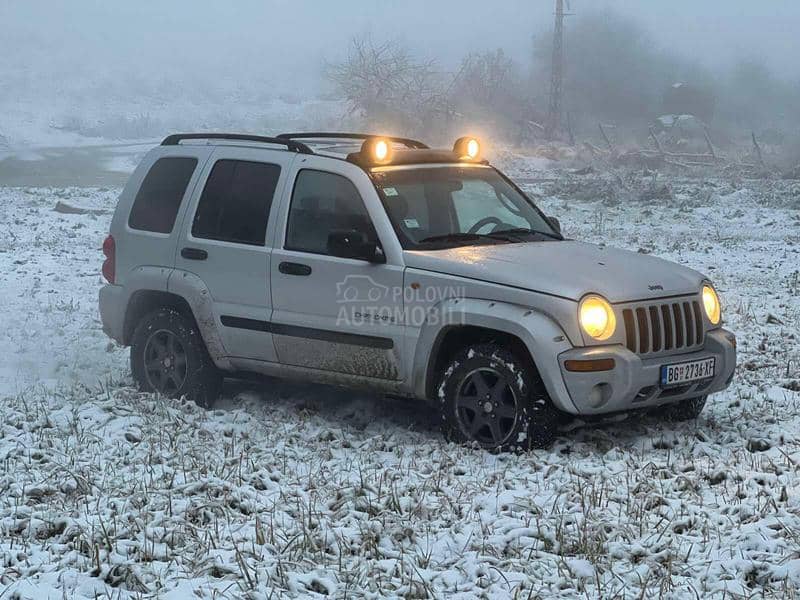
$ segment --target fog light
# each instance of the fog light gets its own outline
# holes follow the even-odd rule
[[[599,408],[608,402],[611,396],[612,388],[610,384],[606,383],[600,383],[592,387],[589,393],[588,401],[591,407],[595,408]]]

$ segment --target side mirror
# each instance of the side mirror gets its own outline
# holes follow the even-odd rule
[[[561,226],[560,222],[558,218],[552,216],[548,216],[547,219],[549,223],[557,233],[561,234]]]
[[[332,256],[368,261],[374,263],[386,263],[386,258],[382,251],[380,251],[375,242],[370,242],[366,234],[359,231],[354,230],[350,231],[334,231],[329,234],[327,244],[328,253]]]

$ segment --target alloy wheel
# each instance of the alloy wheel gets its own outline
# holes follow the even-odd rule
[[[182,388],[186,380],[187,374],[187,354],[183,345],[176,335],[171,331],[162,329],[155,332],[147,339],[144,351],[144,368],[147,379],[153,389],[165,395],[172,395]]]
[[[510,382],[498,371],[489,367],[483,367],[466,374],[458,388],[456,398],[456,416],[463,433],[483,446],[496,447],[506,442],[516,424],[518,416],[518,405],[516,395]]]

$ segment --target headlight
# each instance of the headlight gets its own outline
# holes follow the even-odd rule
[[[599,296],[593,295],[584,298],[581,302],[579,308],[579,317],[580,323],[584,331],[595,340],[601,341],[606,340],[614,334],[616,327],[616,320],[614,312],[610,304],[603,298]]]
[[[702,297],[704,309],[709,320],[713,325],[719,325],[721,318],[721,305],[718,296],[713,287],[709,285],[705,285],[702,290]]]

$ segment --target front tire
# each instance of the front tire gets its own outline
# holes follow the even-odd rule
[[[193,320],[175,309],[160,308],[144,316],[134,330],[131,347],[131,370],[140,390],[147,392],[157,392],[166,397],[177,398],[184,396],[204,408],[210,408],[221,392],[222,377],[209,355],[201,336]]]
[[[437,389],[441,406],[444,434],[452,441],[476,443],[483,448],[491,450],[522,450],[549,446],[555,436],[558,413],[553,406],[534,366],[496,343],[483,343],[467,347],[450,360],[441,375]]]
[[[656,409],[658,414],[667,421],[674,422],[678,422],[692,420],[697,418],[703,410],[707,400],[707,396],[698,396],[700,397],[691,398],[662,406]]]

